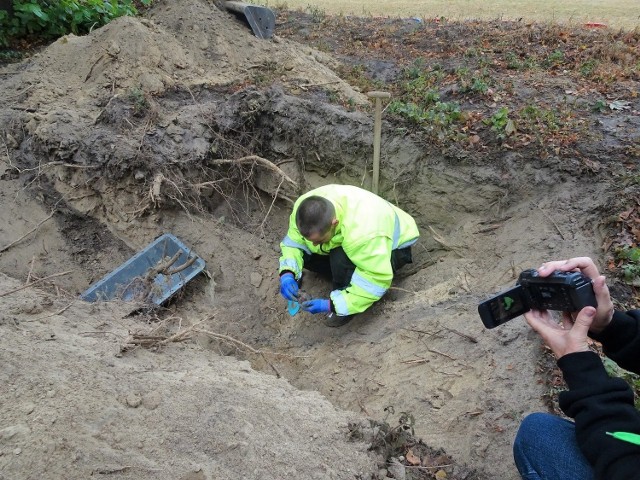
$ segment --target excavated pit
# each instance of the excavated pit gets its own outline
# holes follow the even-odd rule
[[[174,233],[202,256],[213,279],[200,278],[159,315],[203,323],[206,330],[227,335],[255,348],[283,354],[268,361],[202,334],[195,339],[201,347],[252,361],[253,367],[270,375],[276,372],[298,388],[319,392],[338,407],[381,419],[387,407],[416,416],[416,434],[429,445],[442,448],[459,461],[479,469],[492,470],[510,456],[510,446],[519,419],[527,411],[543,409],[544,388],[535,374],[540,345],[520,319],[493,331],[484,330],[475,307],[487,294],[513,284],[515,273],[537,265],[542,259],[566,257],[577,251],[594,255],[597,243],[585,228],[597,206],[578,201],[584,194],[607,201],[602,188],[578,189],[570,177],[561,185],[549,186],[555,173],[509,158],[503,166],[453,164],[384,129],[382,195],[416,217],[421,233],[414,260],[383,300],[343,329],[327,329],[317,317],[301,313],[292,318],[278,293],[277,270],[278,244],[286,229],[290,204],[263,193],[271,189],[293,199],[297,191],[284,191],[272,172],[257,165],[226,168],[222,185],[237,181],[235,188],[210,189],[209,195],[163,193],[173,185],[195,184],[199,173],[210,183],[218,173],[208,162],[176,153],[189,142],[199,116],[185,113],[193,108],[191,95],[172,94],[154,101],[176,114],[175,129],[185,133],[178,144],[158,127],[146,135],[145,159],[176,158],[165,163],[118,164],[113,178],[109,167],[92,170],[56,166],[37,177],[38,190],[53,198],[44,204],[59,209],[55,219],[63,256],[47,256],[46,270],[57,271],[72,265],[78,271],[60,283],[76,293],[121,263],[162,232]],[[294,98],[276,90],[263,93],[246,92],[226,98],[208,91],[193,92],[199,112],[219,128],[200,134],[215,146],[214,138],[251,138],[257,145],[249,150],[264,158],[289,160],[279,166],[304,189],[331,182],[367,185],[372,125],[368,117]],[[95,159],[110,148],[91,137],[73,154]],[[305,287],[312,295],[327,295],[329,286],[324,280],[307,273]],[[148,192],[158,170],[165,177],[157,205],[150,204]],[[13,274],[27,275],[29,254],[42,249],[35,240]],[[24,158],[38,157],[46,144],[32,140]],[[247,127],[246,105],[253,105],[252,128]],[[118,130],[117,120],[97,127]],[[104,139],[113,138],[113,132],[97,136]],[[9,267],[3,257],[3,271]]]
[[[330,57],[281,39],[274,50],[254,39],[207,2],[193,2],[177,16],[172,2],[159,2],[144,20],[120,19],[86,37],[64,37],[4,79],[9,108],[0,109],[6,153],[2,173],[3,184],[2,241],[6,244],[54,211],[53,220],[42,224],[35,234],[0,257],[0,271],[17,278],[74,270],[58,280],[58,286],[74,296],[163,233],[174,233],[205,260],[211,278],[201,277],[155,316],[126,317],[144,329],[171,318],[170,327],[199,323],[207,331],[229,336],[253,348],[279,354],[263,357],[205,334],[195,335],[196,356],[218,354],[249,360],[254,369],[284,378],[298,389],[319,392],[335,406],[370,418],[383,419],[387,407],[414,415],[416,435],[459,461],[497,478],[516,479],[510,446],[520,419],[528,411],[543,410],[545,389],[536,370],[541,344],[520,319],[494,330],[483,329],[475,305],[489,294],[513,284],[518,273],[547,259],[581,255],[597,256],[602,237],[596,215],[614,201],[606,183],[590,182],[550,159],[535,160],[507,150],[495,158],[446,155],[385,121],[383,126],[381,195],[413,215],[422,233],[410,264],[382,301],[341,329],[326,328],[317,317],[301,313],[291,318],[278,292],[277,265],[280,238],[285,234],[291,201],[302,192],[328,182],[370,186],[373,120],[368,113],[325,102],[299,86],[311,83],[338,82],[338,93],[362,105],[367,99],[333,74]],[[329,285],[312,274],[305,274],[305,287],[312,295],[327,296]],[[273,86],[256,84],[255,71],[272,79]]]

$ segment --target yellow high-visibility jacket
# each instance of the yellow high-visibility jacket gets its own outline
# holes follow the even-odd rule
[[[298,281],[302,276],[303,253],[312,254],[327,255],[331,249],[342,246],[346,254],[356,267],[349,286],[343,290],[334,290],[329,294],[337,315],[348,315],[363,312],[383,296],[391,284],[393,276],[391,261],[392,250],[408,247],[417,241],[419,233],[416,223],[410,215],[375,194],[355,186],[341,185],[326,185],[310,191],[301,196],[295,203],[290,218],[288,231],[281,243],[280,272],[287,270],[293,272]],[[302,200],[313,195],[327,198],[334,205],[336,217],[339,221],[335,234],[328,243],[316,246],[301,235],[296,224],[296,212]]]

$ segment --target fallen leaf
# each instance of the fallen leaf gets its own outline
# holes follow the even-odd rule
[[[630,103],[630,102],[622,100],[615,100],[609,104],[609,108],[612,110],[627,110],[631,108]]]
[[[405,456],[406,460],[409,464],[414,466],[416,465],[420,465],[421,461],[419,457],[418,457],[413,453],[411,449],[409,449]]]

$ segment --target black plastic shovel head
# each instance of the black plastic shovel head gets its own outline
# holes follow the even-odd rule
[[[272,37],[275,27],[275,14],[269,8],[235,1],[227,1],[223,3],[227,9],[238,13],[243,14],[253,31],[256,37],[263,39],[268,39]]]

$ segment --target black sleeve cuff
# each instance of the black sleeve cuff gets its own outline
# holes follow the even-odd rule
[[[562,356],[557,363],[570,390],[578,389],[586,385],[592,384],[602,380],[606,381],[609,377],[600,358],[595,352],[589,351],[572,353]]]

